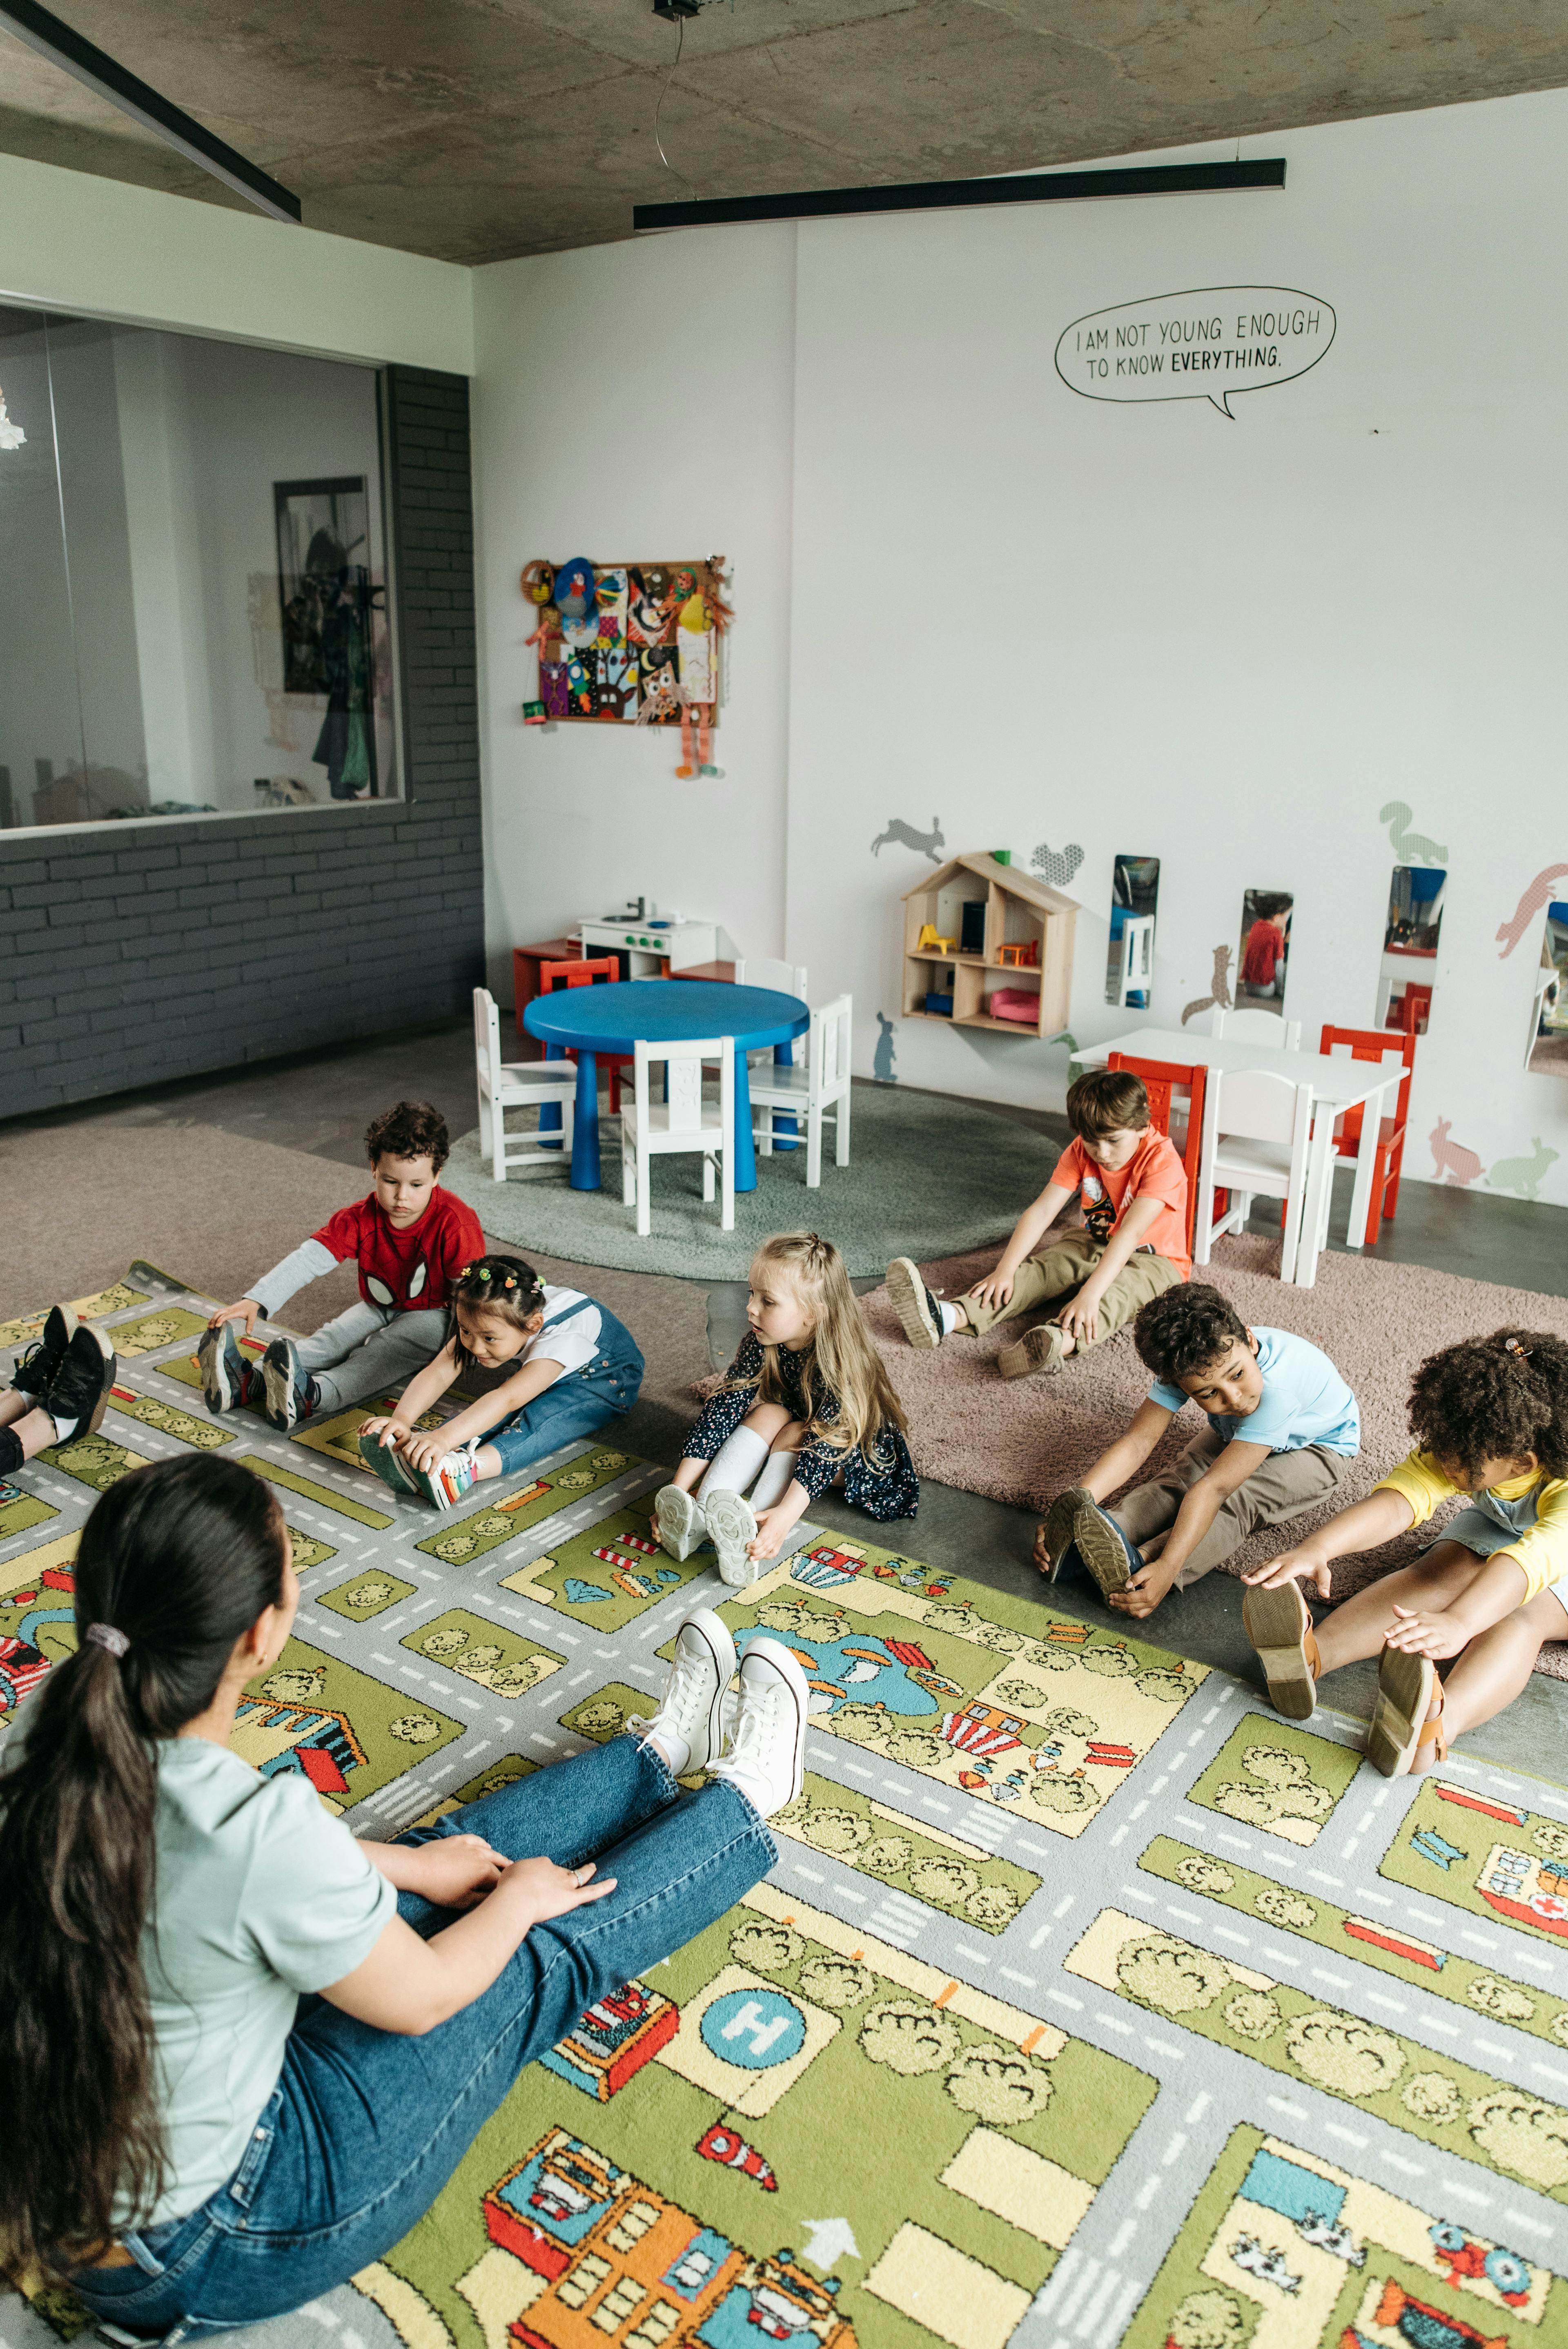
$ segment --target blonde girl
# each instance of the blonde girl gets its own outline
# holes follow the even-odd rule
[[[674,1481],[656,1495],[655,1516],[661,1540],[670,1556],[684,1560],[708,1536],[715,1542],[721,1578],[736,1588],[750,1584],[779,1552],[809,1503],[834,1485],[875,1520],[914,1516],[920,1489],[906,1440],[904,1413],[882,1368],[838,1250],[813,1233],[775,1235],[764,1243],[749,1270],[747,1332],[723,1385],[710,1398],[688,1437]]]

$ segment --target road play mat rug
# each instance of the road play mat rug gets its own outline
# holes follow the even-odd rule
[[[286,2349],[1563,2349],[1568,2329],[1568,1795],[1456,1757],[1427,1779],[1384,1782],[1360,1764],[1352,1723],[1284,1724],[1221,1673],[878,1547],[803,1529],[799,1547],[725,1612],[738,1634],[766,1628],[800,1653],[819,1702],[802,1799],[779,1821],[779,1868],[714,1929],[599,2006],[517,2085],[426,2219],[379,2265],[263,2333]],[[355,1829],[387,1836],[616,1731],[655,1698],[673,1628],[688,1604],[724,1597],[704,1553],[678,1568],[653,1542],[648,1509],[663,1472],[607,1444],[580,1444],[438,1519],[355,1465],[356,1412],[282,1440],[249,1413],[211,1422],[190,1360],[208,1304],[138,1266],[124,1286],[78,1305],[114,1331],[120,1381],[100,1435],[62,1446],[0,1489],[0,1723],[71,1646],[73,1545],[96,1493],[135,1463],[192,1446],[228,1446],[280,1491],[306,1594],[289,1652],[251,1692],[235,1743],[262,1771],[299,1771]],[[84,2323],[69,2294],[43,2291],[0,2305],[0,2334],[12,2349],[47,2349]]]

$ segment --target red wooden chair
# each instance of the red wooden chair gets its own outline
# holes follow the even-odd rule
[[[1407,983],[1401,996],[1390,1003],[1387,1024],[1390,1030],[1412,1036],[1426,1033],[1429,1021],[1429,1010],[1433,990],[1430,986]]]
[[[1377,1063],[1397,1048],[1402,1055],[1404,1072],[1400,1080],[1395,1116],[1381,1118],[1374,1143],[1374,1171],[1366,1236],[1367,1246],[1377,1243],[1381,1220],[1393,1220],[1396,1211],[1408,1115],[1408,1094],[1416,1047],[1416,1034],[1413,1025],[1398,1031],[1361,1031],[1326,1024],[1321,1030],[1319,1051],[1327,1056],[1336,1046],[1346,1047],[1352,1059]],[[1363,1108],[1356,1105],[1336,1118],[1333,1139],[1336,1154],[1357,1164],[1362,1145]],[[1429,1002],[1430,988],[1423,992]]]
[[[539,962],[539,993],[549,994],[561,986],[574,988],[603,980],[607,983],[619,982],[621,972],[618,957],[611,956],[604,957]],[[632,1064],[633,1053],[600,1053],[596,1056],[599,1063],[608,1069],[610,1113],[618,1114],[620,1108],[620,1072],[623,1067]],[[575,1061],[577,1053],[568,1049],[563,1056]]]
[[[1188,1185],[1187,1242],[1191,1253],[1195,1226],[1206,1071],[1202,1064],[1184,1065],[1139,1060],[1112,1050],[1108,1059],[1107,1069],[1130,1072],[1141,1080],[1148,1094],[1151,1122],[1159,1132],[1170,1139],[1174,1096],[1184,1091],[1188,1097],[1186,1130],[1182,1157]],[[1215,1213],[1222,1216],[1228,1206],[1228,1193],[1215,1192]]]

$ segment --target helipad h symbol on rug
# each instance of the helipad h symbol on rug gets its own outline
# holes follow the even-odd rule
[[[710,2004],[702,2019],[701,2034],[705,2044],[717,2055],[753,2070],[764,2070],[789,2060],[799,2052],[806,2037],[806,2020],[798,2004],[775,1991],[753,1993],[737,1990]]]

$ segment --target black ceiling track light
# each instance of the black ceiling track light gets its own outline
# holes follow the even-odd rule
[[[1286,161],[1280,159],[1121,167],[965,180],[939,181],[758,196],[640,204],[634,208],[634,231],[647,232],[705,225],[866,215],[1137,196],[1284,189]],[[667,7],[688,13],[688,0],[667,0]]]
[[[0,0],[0,29],[5,30],[144,127],[268,215],[289,224],[301,224],[301,200],[161,95],[34,0]]]

